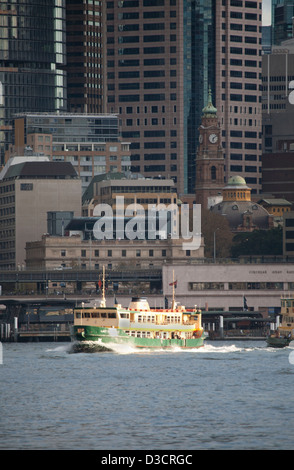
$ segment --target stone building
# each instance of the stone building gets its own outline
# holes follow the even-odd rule
[[[0,269],[20,269],[24,266],[25,256],[25,246],[27,241],[39,240],[44,233],[48,233],[49,223],[56,228],[56,221],[59,220],[61,229],[62,219],[66,221],[75,216],[79,216],[81,211],[81,182],[71,163],[61,162],[39,161],[30,161],[9,166],[6,171],[1,173],[2,177],[0,181]]]
[[[95,176],[84,193],[82,199],[82,212],[83,216],[93,216],[94,207],[98,204],[107,204],[112,207],[114,214],[116,211],[116,197],[124,197],[124,208],[130,204],[140,204],[146,211],[150,204],[155,205],[162,204],[169,205],[178,203],[176,190],[174,181],[172,179],[150,178],[145,178],[142,174],[137,174],[114,172]]]
[[[215,205],[210,209],[213,213],[225,216],[229,223],[232,232],[250,232],[256,229],[269,229],[273,227],[273,218],[264,207],[251,200],[251,188],[246,183],[245,179],[240,176],[235,176],[230,178],[223,190],[223,201]]]
[[[203,242],[199,250],[183,250],[182,246],[183,240],[170,238],[153,240],[131,240],[127,239],[117,240],[102,240],[84,239],[81,232],[71,236],[57,237],[43,235],[39,241],[29,242],[26,245],[26,265],[27,269],[61,269],[65,268],[74,269],[101,269],[104,265],[107,269],[132,268],[136,267],[144,269],[154,267],[161,267],[168,262],[180,262],[185,264],[196,258],[203,258],[204,254]]]

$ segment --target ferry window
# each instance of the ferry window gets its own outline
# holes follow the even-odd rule
[[[99,318],[100,316],[101,315],[97,312],[93,312],[92,314],[92,318]]]
[[[121,313],[120,316],[122,318],[129,318],[129,314],[123,313]]]
[[[138,315],[138,322],[142,322],[142,315]]]
[[[90,318],[90,313],[89,312],[85,312],[85,318]]]
[[[146,336],[146,332],[142,332],[142,338],[145,338]]]
[[[112,312],[108,313],[108,318],[116,318],[116,313],[115,312]]]
[[[136,332],[135,331],[131,331],[131,336],[135,337]]]
[[[107,318],[107,314],[105,313],[101,313],[101,318]]]
[[[81,312],[76,312],[75,316],[77,317],[75,318],[81,318]]]

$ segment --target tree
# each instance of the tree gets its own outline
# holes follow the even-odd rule
[[[232,257],[236,257],[244,255],[252,255],[254,256],[259,255],[263,256],[268,255],[283,255],[283,230],[281,226],[266,230],[255,230],[249,234],[248,232],[235,235],[232,246],[231,253]]]
[[[205,247],[204,250],[205,257],[214,257],[214,238],[215,240],[215,253],[216,257],[221,258],[225,258],[231,256],[230,250],[233,237],[229,224],[226,217],[213,213],[210,210],[202,209],[201,224],[201,228],[202,234],[204,238],[204,243]]]

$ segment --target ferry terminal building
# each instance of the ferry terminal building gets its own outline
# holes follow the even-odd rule
[[[162,275],[163,293],[169,300],[172,296],[172,285],[173,275],[177,285],[175,292],[176,300],[187,308],[195,305],[206,311],[235,311],[244,309],[244,298],[245,296],[248,309],[261,312],[264,316],[275,313],[279,313],[281,296],[294,295],[294,263],[281,262],[269,263],[264,262],[248,263],[234,263],[227,260],[220,260],[216,263],[208,263],[203,260],[203,264],[180,265],[182,264],[164,265]]]

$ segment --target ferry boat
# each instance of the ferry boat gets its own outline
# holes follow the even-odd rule
[[[73,352],[88,352],[105,351],[114,349],[114,345],[121,344],[130,345],[135,348],[158,349],[167,349],[178,348],[189,349],[203,347],[205,336],[201,321],[201,311],[196,307],[189,310],[182,306],[178,306],[174,299],[174,288],[173,290],[172,309],[154,309],[150,307],[146,298],[137,297],[132,299],[128,308],[123,308],[120,304],[116,304],[112,307],[106,307],[104,284],[103,284],[101,305],[88,307],[82,306],[74,309],[74,322],[72,334]]]
[[[281,298],[281,316],[282,316],[280,325],[275,331],[275,332],[267,337],[267,345],[271,347],[282,348],[288,346],[290,342],[294,340],[294,296],[286,298],[286,297]]]

